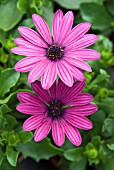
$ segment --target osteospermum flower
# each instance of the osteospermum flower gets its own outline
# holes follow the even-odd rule
[[[35,81],[35,82],[31,84],[32,88],[36,94],[36,95],[32,94],[28,92],[19,92],[17,96],[20,101],[21,102],[23,103],[17,106],[17,110],[25,114],[28,114],[33,115],[27,119],[24,123],[22,128],[26,131],[30,131],[36,129],[34,135],[34,140],[37,142],[43,140],[49,133],[52,128],[52,135],[53,139],[56,144],[56,145],[61,146],[64,142],[65,138],[65,134],[67,137],[74,145],[79,146],[81,143],[81,136],[77,128],[81,129],[88,130],[92,128],[92,124],[90,120],[88,120],[85,116],[91,115],[92,114],[97,111],[97,106],[94,104],[89,103],[93,100],[93,96],[87,93],[83,93],[81,92],[84,86],[85,82],[86,81],[79,82],[75,82],[72,88],[71,88],[67,86],[59,79],[57,85],[55,82],[53,85],[49,90],[49,91],[44,90],[41,86],[41,84],[39,81]]]
[[[30,83],[36,81],[41,76],[41,84],[44,89],[49,89],[55,81],[57,74],[60,78],[66,85],[71,87],[73,84],[73,78],[79,81],[84,81],[84,75],[82,69],[90,72],[92,71],[89,65],[82,60],[96,60],[100,58],[100,54],[94,50],[90,49],[86,49],[86,47],[90,46],[98,40],[97,36],[93,34],[85,34],[91,27],[90,23],[86,22],[79,24],[72,29],[73,21],[74,17],[71,11],[67,12],[64,16],[61,10],[59,10],[55,13],[52,25],[52,36],[51,36],[49,28],[47,24],[43,18],[37,14],[33,14],[32,18],[35,25],[38,31],[38,33],[32,29],[24,26],[20,26],[18,30],[22,37],[14,39],[14,42],[19,46],[11,49],[12,53],[28,56],[20,61],[15,65],[15,70],[21,72],[30,72],[28,76],[28,82]]]

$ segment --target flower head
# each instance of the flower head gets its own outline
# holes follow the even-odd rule
[[[85,48],[95,43],[98,39],[97,35],[91,34],[84,34],[91,28],[91,24],[87,22],[82,23],[72,28],[73,22],[74,17],[72,12],[70,11],[63,15],[62,11],[58,10],[55,14],[52,24],[52,36],[51,36],[49,28],[47,24],[43,18],[37,14],[33,14],[32,18],[35,25],[38,31],[38,33],[32,29],[24,26],[20,26],[18,30],[22,37],[14,39],[14,43],[18,45],[18,47],[12,48],[11,51],[16,54],[25,55],[26,57],[18,62],[15,66],[15,70],[21,72],[29,72],[28,78],[28,82],[31,83],[41,77],[41,84],[44,89],[49,89],[55,81],[57,76],[57,74],[65,84],[70,87],[73,85],[73,79],[80,81],[84,81],[84,75],[82,69],[90,72],[92,71],[89,65],[82,60],[96,60],[100,58],[100,54],[94,50]]]
[[[77,128],[81,129],[88,130],[92,128],[92,124],[90,120],[88,120],[85,116],[91,115],[92,114],[97,111],[97,106],[94,104],[89,103],[93,100],[93,98],[91,94],[81,92],[84,87],[85,81],[79,82],[75,82],[72,88],[71,88],[67,86],[59,79],[57,84],[56,85],[56,81],[48,91],[44,90],[41,86],[41,83],[38,81],[36,81],[31,84],[32,88],[36,94],[36,95],[32,94],[28,92],[19,92],[17,96],[19,100],[22,104],[17,105],[17,110],[25,114],[28,114],[33,115],[27,119],[24,123],[22,128],[26,131],[30,131],[36,129],[34,135],[34,140],[37,142],[43,140],[49,133],[52,128],[52,135],[53,139],[56,144],[56,145],[61,146],[64,142],[65,138],[65,134],[67,137],[74,145],[79,146],[81,143],[81,136]]]

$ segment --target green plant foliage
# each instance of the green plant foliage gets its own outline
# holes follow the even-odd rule
[[[111,27],[111,23],[113,20],[113,18],[109,15],[104,6],[93,3],[84,3],[80,5],[82,6],[80,8],[81,12],[81,15],[84,20],[90,22],[92,25],[93,29],[97,29],[102,31],[107,29]]]
[[[12,147],[7,146],[6,151],[6,156],[8,161],[12,166],[16,166],[17,160],[19,153],[19,152],[13,150]]]
[[[18,170],[19,154],[24,158],[31,158],[38,162],[42,159],[51,160],[55,162],[54,166],[60,170],[113,170],[114,164],[114,45],[114,4],[113,0],[37,0],[0,0],[0,170]],[[79,130],[82,137],[82,142],[81,146],[76,147],[67,139],[62,147],[58,147],[53,144],[51,132],[47,138],[40,142],[34,142],[33,137],[33,132],[26,132],[22,130],[23,122],[30,116],[19,112],[15,109],[19,102],[16,96],[18,92],[33,92],[30,85],[27,81],[28,73],[19,73],[14,70],[14,65],[21,59],[25,57],[11,53],[10,49],[16,46],[14,43],[14,39],[20,36],[18,29],[19,26],[26,26],[35,30],[37,30],[33,23],[32,16],[35,13],[43,17],[47,22],[52,34],[52,21],[54,13],[58,9],[62,9],[64,14],[69,10],[73,10],[74,16],[74,27],[77,23],[84,22],[89,22],[93,25],[89,31],[90,34],[97,34],[99,39],[95,44],[89,47],[100,52],[101,56],[99,60],[86,61],[92,67],[92,73],[83,71],[86,79],[86,85],[83,91],[84,92],[92,94],[94,97],[93,103],[97,104],[99,110],[88,118],[93,122],[93,129],[86,131]]]
[[[72,162],[70,166],[70,170],[80,170],[78,169],[82,170],[85,170],[86,168],[87,160],[83,158],[79,161],[77,162]]]
[[[104,0],[74,0],[70,1],[66,0],[53,0],[61,6],[67,9],[79,9],[81,4],[84,3],[89,3],[93,2],[98,4],[102,4]]]
[[[81,147],[77,148],[70,149],[64,152],[64,154],[65,158],[71,161],[80,161],[82,159],[83,155],[83,148]]]
[[[16,2],[16,0],[10,0],[5,3],[0,3],[0,28],[4,30],[5,31],[7,31],[14,27],[21,19],[23,15],[16,7],[17,0]]]
[[[59,148],[58,148],[51,144],[50,140],[47,138],[45,139],[39,143],[32,142],[32,141],[26,144],[26,145],[21,143],[17,146],[17,150],[23,154],[24,158],[29,157],[31,157],[37,161],[39,161],[41,159],[47,159],[47,160],[51,157],[58,154],[61,155],[63,152],[63,150]],[[37,151],[39,152],[36,152]]]

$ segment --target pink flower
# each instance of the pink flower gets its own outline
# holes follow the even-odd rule
[[[67,137],[74,145],[78,146],[82,143],[80,132],[79,134],[78,128],[81,129],[88,130],[92,128],[92,124],[90,120],[89,120],[84,116],[86,116],[90,115],[97,111],[97,106],[94,104],[89,103],[93,100],[93,98],[91,94],[81,92],[84,87],[85,83],[85,81],[79,82],[75,82],[72,88],[71,88],[67,86],[59,79],[57,84],[56,85],[56,81],[49,90],[49,91],[42,89],[40,81],[36,81],[31,84],[32,88],[36,94],[35,96],[34,94],[27,92],[19,92],[17,96],[19,100],[22,104],[17,105],[17,110],[25,114],[28,114],[33,115],[27,119],[24,123],[22,128],[26,131],[30,131],[36,129],[34,135],[34,140],[37,142],[43,140],[49,133],[52,128],[52,135],[53,139],[56,144],[56,145],[61,146],[64,142],[65,138],[65,134]]]
[[[24,26],[20,26],[18,30],[22,37],[14,39],[14,43],[18,45],[18,47],[12,48],[11,51],[16,54],[28,56],[20,61],[15,65],[15,70],[19,72],[29,72],[28,78],[28,82],[31,83],[41,77],[41,84],[44,89],[49,89],[55,81],[58,74],[60,78],[67,86],[72,87],[73,83],[73,78],[79,81],[84,81],[84,75],[82,70],[85,70],[91,72],[91,67],[85,62],[82,60],[96,60],[100,58],[100,54],[94,50],[85,48],[95,43],[98,39],[97,35],[91,34],[84,34],[91,28],[91,24],[87,22],[82,23],[72,28],[73,22],[74,17],[72,12],[70,11],[63,15],[62,11],[58,10],[55,14],[52,24],[52,36],[51,36],[49,28],[47,24],[43,18],[37,14],[33,14],[32,18],[35,25],[38,31],[38,33],[32,29]]]

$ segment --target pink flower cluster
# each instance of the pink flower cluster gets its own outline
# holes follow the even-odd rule
[[[20,92],[17,96],[19,100],[22,104],[18,105],[17,108],[18,111],[23,113],[33,115],[25,121],[23,127],[24,131],[30,131],[36,129],[34,135],[34,141],[40,141],[46,137],[52,128],[52,136],[55,143],[59,146],[63,145],[65,138],[65,134],[74,145],[79,146],[81,143],[81,137],[79,132],[77,128],[87,130],[92,128],[92,123],[84,117],[92,114],[97,111],[97,107],[95,104],[91,104],[93,97],[89,94],[81,92],[84,87],[85,83],[84,76],[82,69],[90,72],[92,71],[90,66],[82,60],[96,60],[100,58],[100,54],[96,51],[91,49],[85,48],[95,43],[98,39],[97,35],[91,34],[85,34],[90,29],[91,25],[90,23],[86,22],[79,24],[72,29],[73,21],[74,17],[72,12],[70,11],[63,15],[63,11],[59,10],[55,13],[52,25],[52,36],[48,26],[44,19],[40,16],[36,14],[33,14],[32,18],[38,32],[34,31],[34,30],[24,26],[19,27],[19,32],[22,36],[13,40],[18,46],[11,49],[13,53],[27,56],[15,64],[15,70],[19,72],[29,72],[28,78],[28,82],[31,83],[32,88],[36,95],[26,92]],[[41,82],[36,80],[41,77]],[[59,77],[58,83],[56,80],[58,75]],[[74,84],[74,79],[77,80]]]

